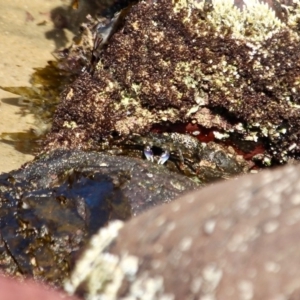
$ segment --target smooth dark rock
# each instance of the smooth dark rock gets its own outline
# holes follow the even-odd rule
[[[170,172],[162,166],[152,164],[140,159],[108,156],[94,152],[66,151],[61,150],[45,156],[29,164],[22,169],[5,174],[0,175],[0,267],[8,273],[13,274],[19,273],[59,284],[68,274],[78,251],[85,243],[90,235],[113,219],[126,220],[156,205],[169,202],[184,191],[194,189],[197,185],[190,180],[177,174]]]

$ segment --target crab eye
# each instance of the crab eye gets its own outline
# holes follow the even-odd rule
[[[158,164],[163,164],[169,159],[170,155],[169,151],[164,151],[161,155],[158,161]]]
[[[153,151],[152,151],[150,146],[146,146],[144,149],[144,154],[147,160],[151,161],[153,162],[154,160]]]

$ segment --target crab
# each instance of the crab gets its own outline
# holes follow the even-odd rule
[[[153,152],[151,148],[151,146],[147,145],[144,149],[144,154],[147,160],[154,162],[154,156]],[[163,164],[168,160],[170,156],[170,152],[166,150],[160,155],[160,156],[157,163],[159,164]]]
[[[135,136],[132,138],[137,142],[141,143],[146,146],[144,146],[143,152],[147,160],[152,161],[152,162],[157,161],[157,163],[162,165],[166,163],[169,159],[176,164],[179,169],[182,170],[188,165],[192,167],[194,161],[199,161],[201,156],[202,146],[197,139],[191,136],[177,133],[168,133],[158,134],[150,133],[147,137],[143,137]],[[156,160],[156,153],[160,154]]]
[[[200,161],[202,148],[201,143],[191,136],[177,133],[164,133],[160,134],[154,133],[150,133],[146,136],[142,136],[137,134],[132,135],[123,143],[122,147],[131,152],[139,156],[141,152],[146,159],[148,161],[162,165],[166,165],[169,169],[188,175],[195,174],[196,170],[194,163]]]
[[[202,143],[196,138],[187,134],[175,133],[148,133],[145,137],[137,134],[132,135],[124,141],[118,145],[118,155],[136,156],[140,157],[142,152],[147,161],[159,164],[164,165],[172,171],[176,171],[192,178],[196,178],[203,182],[207,182],[222,178],[228,178],[234,175],[247,172],[251,168],[253,164],[245,160],[242,156],[238,155],[232,147],[227,147],[214,142]]]

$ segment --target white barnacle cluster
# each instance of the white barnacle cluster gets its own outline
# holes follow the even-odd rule
[[[236,7],[234,0],[212,0],[211,3],[213,9],[207,13],[207,20],[209,20],[214,28],[216,35],[224,34],[226,27],[230,31],[233,37],[238,39],[247,37],[248,41],[256,41],[258,42],[270,37],[286,25],[276,17],[274,10],[270,9],[268,4],[258,0],[245,0],[242,9]],[[192,9],[197,9],[201,10],[205,9],[205,1],[185,0],[173,1],[174,5],[174,12],[176,13],[184,9],[186,10],[186,17],[183,22],[188,22],[191,10]],[[296,23],[296,16],[293,15],[292,19],[290,22],[294,24]]]
[[[85,300],[113,300],[120,299],[118,293],[122,289],[123,284],[127,282],[130,286],[123,299],[147,299],[152,300],[159,299],[174,300],[174,295],[164,293],[164,278],[161,276],[150,276],[147,271],[139,273],[139,258],[125,251],[120,255],[115,255],[109,252],[110,245],[114,243],[124,223],[118,220],[112,222],[105,228],[100,229],[98,233],[93,236],[81,258],[77,262],[75,268],[70,277],[65,283],[64,287],[65,291],[72,295],[78,292],[83,293]]]
[[[285,10],[286,13],[288,17],[287,19],[287,23],[288,27],[296,31],[298,31],[299,22],[300,16],[300,1],[298,0],[294,0],[292,1],[293,5],[289,6],[281,5]]]
[[[104,228],[97,234],[92,237],[86,250],[81,258],[77,263],[75,268],[69,280],[65,281],[64,288],[69,294],[74,294],[80,286],[84,286],[84,290],[89,292],[88,293],[87,299],[95,299],[104,292],[108,295],[112,295],[110,299],[113,299],[119,288],[125,276],[131,277],[137,270],[137,262],[135,258],[127,255],[121,258],[106,252],[107,249],[116,238],[118,235],[119,231],[123,226],[123,222],[119,221],[115,221],[110,223],[108,227]],[[131,268],[127,267],[130,263]]]

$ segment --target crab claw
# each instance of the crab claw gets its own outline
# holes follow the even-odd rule
[[[158,161],[158,164],[163,164],[169,159],[170,155],[171,154],[167,151],[164,151],[161,155]]]
[[[151,161],[153,162],[154,160],[153,151],[152,151],[150,146],[146,146],[144,149],[144,154],[147,160]]]

